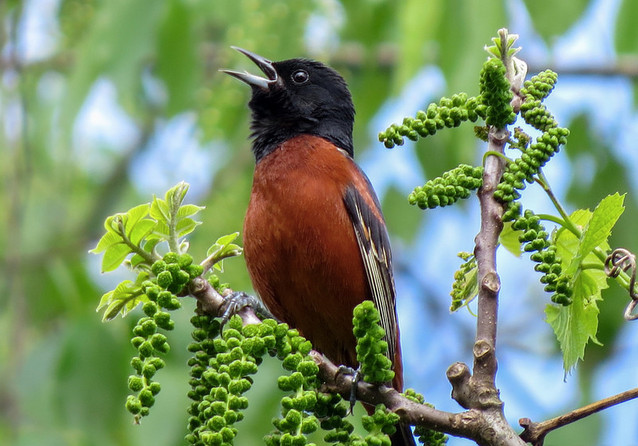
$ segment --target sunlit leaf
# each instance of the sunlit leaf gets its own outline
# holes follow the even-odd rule
[[[502,246],[515,256],[520,257],[522,252],[521,247],[521,242],[519,241],[520,231],[516,231],[512,229],[512,222],[507,222],[503,224],[503,229],[500,235],[499,240]]]
[[[139,245],[141,241],[153,231],[157,224],[154,220],[146,219],[138,222],[130,231],[128,235],[131,242],[136,245]]]
[[[563,365],[566,373],[570,371],[578,361],[584,358],[586,344],[591,340],[597,343],[596,335],[598,328],[598,316],[599,312],[597,301],[601,300],[601,290],[608,287],[602,270],[602,278],[588,270],[580,272],[574,282],[572,304],[568,306],[550,304],[546,308],[547,321],[553,329],[559,343],[563,356]]]
[[[601,299],[601,292],[608,287],[607,280],[603,267],[603,262],[591,251],[578,264],[573,276],[572,285],[573,292],[571,305],[567,306],[549,304],[546,308],[547,321],[551,326],[556,336],[563,354],[564,368],[568,373],[584,355],[585,349],[590,340],[597,342],[598,318],[599,311],[597,302]],[[556,232],[555,239],[558,257],[563,259],[562,266],[566,270],[581,247],[581,239],[566,229],[562,228]],[[592,220],[593,213],[588,210],[577,210],[569,217],[579,228],[585,228]],[[600,246],[604,251],[610,248],[605,240]],[[585,263],[587,268],[583,269]]]
[[[112,271],[119,267],[128,255],[132,252],[131,248],[122,242],[110,246],[105,250],[102,261],[102,272],[107,272]]]

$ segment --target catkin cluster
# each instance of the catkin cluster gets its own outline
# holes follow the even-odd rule
[[[505,76],[506,69],[501,60],[494,58],[490,58],[483,65],[480,75],[480,90],[484,105],[486,106],[485,119],[486,125],[498,128],[504,128],[507,124],[511,124],[515,121],[516,116],[510,104],[513,96],[510,87],[509,83]]]
[[[534,214],[531,210],[525,210],[524,215],[518,217],[512,224],[512,229],[523,232],[519,237],[519,241],[523,244],[524,251],[531,253],[530,259],[537,263],[535,270],[542,273],[541,282],[545,284],[545,291],[554,293],[551,298],[553,302],[564,305],[569,305],[572,301],[571,296],[573,292],[569,284],[569,278],[562,274],[561,259],[556,254],[556,246],[549,243],[549,235],[540,222],[540,218]]]
[[[416,187],[412,193],[407,197],[410,204],[419,206],[422,209],[441,207],[453,204],[460,199],[465,199],[470,196],[472,191],[478,189],[482,183],[483,167],[474,167],[466,164],[462,164],[451,170],[446,172],[441,176],[428,181],[422,186]]]
[[[379,324],[380,318],[379,314],[372,301],[365,301],[354,308],[353,327],[353,332],[357,340],[356,352],[361,368],[361,372],[365,381],[373,383],[382,383],[391,381],[394,377],[391,360],[386,356],[388,347],[387,342],[383,339],[385,336],[385,331]]]
[[[248,400],[243,394],[250,389],[252,382],[249,376],[257,372],[257,366],[269,345],[274,348],[274,337],[262,336],[261,325],[242,328],[241,318],[234,316],[220,335],[220,322],[204,315],[192,317],[191,322],[195,328],[192,333],[193,341],[188,348],[194,355],[189,361],[191,368],[190,390],[187,394],[192,401],[189,410],[187,442],[196,445],[218,445],[231,444],[237,433],[234,424],[244,418],[242,411],[248,407]]]
[[[448,437],[444,433],[421,426],[416,426],[414,432],[419,438],[419,442],[425,446],[442,446],[447,443]],[[425,402],[424,396],[411,389],[406,389],[403,395],[412,401],[419,404],[424,404],[430,407],[435,407],[431,404]]]
[[[526,81],[520,93],[526,98],[521,106],[521,114],[524,120],[542,133],[531,145],[527,146],[530,138],[519,129],[514,131],[519,143],[515,146],[523,151],[521,156],[508,164],[502,179],[494,195],[498,199],[505,203],[509,203],[520,198],[519,190],[525,189],[525,182],[531,183],[540,170],[549,160],[567,141],[569,130],[558,126],[556,120],[541,102],[553,89],[557,76],[554,72],[547,70]],[[511,220],[516,217],[516,208],[508,211],[507,218]]]
[[[484,118],[486,107],[482,104],[481,97],[472,97],[468,98],[466,93],[454,94],[451,98],[443,97],[438,104],[432,102],[425,111],[418,111],[415,118],[406,117],[401,124],[393,124],[387,129],[378,135],[379,140],[388,148],[404,144],[404,137],[414,141],[421,137],[433,136],[439,129],[457,127],[463,122],[468,121],[475,122],[479,117]]]
[[[161,330],[169,331],[174,328],[174,324],[168,311],[176,310],[182,306],[176,295],[190,279],[199,276],[202,272],[201,266],[192,264],[192,257],[187,254],[178,255],[174,253],[167,253],[162,260],[156,261],[152,266],[151,271],[155,278],[144,281],[141,285],[141,289],[148,299],[142,307],[145,316],[139,319],[133,331],[132,345],[138,350],[138,354],[130,362],[136,374],[129,376],[128,387],[136,395],[129,395],[126,402],[126,409],[135,416],[136,423],[142,417],[148,415],[150,407],[155,403],[155,397],[161,389],[160,383],[153,380],[155,373],[165,366],[165,361],[157,355],[167,353],[170,348],[165,335],[157,331]]]
[[[273,446],[287,445],[296,446],[302,446],[308,444],[307,435],[319,429],[319,422],[313,413],[317,400],[316,389],[318,385],[317,374],[319,370],[317,365],[308,354],[312,348],[310,342],[300,336],[297,330],[288,328],[287,324],[276,325],[271,319],[269,323],[275,332],[277,356],[284,361],[281,366],[291,374],[278,377],[278,387],[285,392],[290,393],[281,400],[281,417],[273,420],[275,430],[265,438],[266,446]]]

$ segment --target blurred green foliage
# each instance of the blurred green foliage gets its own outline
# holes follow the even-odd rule
[[[99,237],[105,217],[149,199],[140,195],[131,178],[131,161],[146,150],[162,122],[184,112],[196,113],[202,141],[224,140],[231,148],[206,197],[197,200],[208,207],[199,215],[206,224],[191,241],[193,255],[202,257],[213,239],[240,229],[249,193],[253,163],[247,138],[246,89],[216,71],[246,63],[228,47],[235,44],[275,60],[303,55],[323,59],[344,74],[351,87],[357,110],[355,144],[359,149],[371,144],[367,123],[387,99],[397,95],[417,71],[427,63],[439,66],[447,78],[446,92],[466,91],[469,95],[477,93],[476,76],[486,55],[480,49],[507,22],[505,3],[454,0],[408,1],[361,0],[289,2],[282,0],[61,0],[54,10],[54,50],[41,58],[25,61],[24,53],[29,44],[26,13],[36,14],[46,1],[0,1],[0,45],[2,50],[0,93],[0,185],[0,257],[0,443],[18,445],[169,445],[181,443],[186,428],[187,352],[177,346],[189,343],[189,311],[178,312],[173,343],[162,378],[164,389],[151,416],[135,427],[123,407],[132,348],[128,342],[135,317],[104,325],[94,310],[104,287],[96,279],[97,263],[88,264],[87,252]],[[586,187],[572,179],[569,198],[576,207],[587,207],[610,193],[627,191],[634,168],[609,155],[608,143],[592,135],[592,124],[580,117],[574,124],[566,153],[572,161],[584,153],[594,158],[593,181]],[[99,79],[108,79],[116,89],[118,103],[139,130],[135,140],[115,149],[103,142],[87,148],[78,143],[77,117]],[[419,143],[418,157],[428,178],[465,161],[476,159],[474,138],[470,128]],[[549,43],[581,17],[588,2],[539,2],[531,0],[526,2],[538,32]],[[267,420],[276,414],[279,392],[267,384],[255,386],[242,435],[241,445],[261,444],[261,437],[271,429]],[[407,242],[414,238],[420,219],[428,218],[396,203],[402,198],[393,189],[384,202],[391,230]],[[636,57],[638,3],[623,0],[616,29],[616,47],[623,55]],[[340,45],[309,54],[306,50],[308,20],[319,15],[332,24]],[[621,323],[613,306],[623,307],[626,297],[617,290],[601,313],[599,340],[609,346]],[[626,201],[628,211],[613,237],[624,246],[636,246],[636,198]],[[236,289],[251,289],[242,261],[228,261],[224,278]],[[594,348],[584,367],[586,377],[606,351]],[[259,375],[258,382],[274,382],[277,365]],[[85,168],[98,159],[99,172]],[[159,84],[161,95],[152,89]]]

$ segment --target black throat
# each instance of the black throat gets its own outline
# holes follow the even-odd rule
[[[332,119],[323,119],[318,122],[305,118],[300,117],[294,121],[288,122],[263,116],[259,116],[253,111],[253,120],[251,127],[253,140],[252,149],[257,163],[283,143],[297,136],[307,134],[321,137],[332,143],[340,149],[346,151],[353,159],[354,153],[352,138],[352,125],[348,126],[342,121],[336,121]]]

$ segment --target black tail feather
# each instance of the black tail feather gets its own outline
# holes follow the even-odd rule
[[[399,422],[396,427],[398,428],[395,433],[390,436],[392,446],[416,446],[416,444],[410,425]]]

